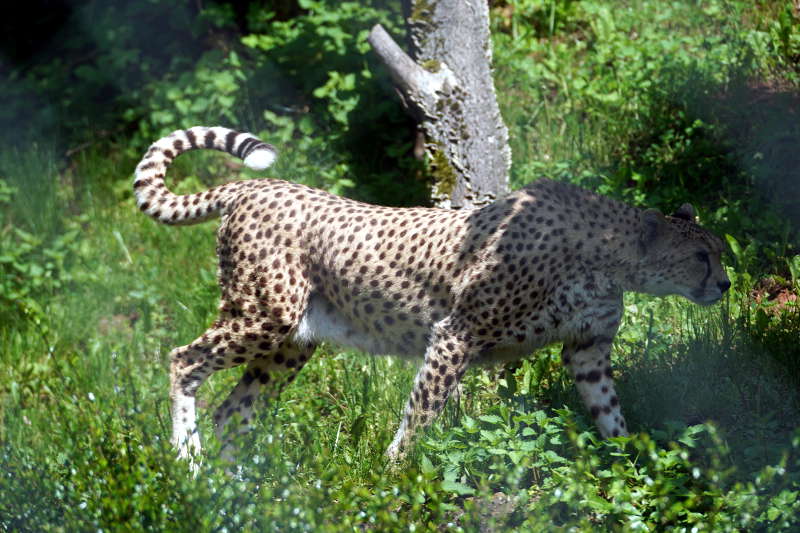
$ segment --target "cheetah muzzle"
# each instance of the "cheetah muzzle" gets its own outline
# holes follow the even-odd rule
[[[264,390],[275,397],[311,357],[318,342],[329,341],[373,353],[423,357],[401,424],[386,454],[395,460],[407,450],[414,434],[435,418],[470,364],[521,358],[554,341],[563,343],[562,357],[603,437],[628,434],[612,379],[610,349],[622,315],[622,291],[638,291],[657,295],[678,294],[704,306],[718,301],[731,285],[719,260],[725,246],[719,238],[697,225],[693,208],[686,204],[670,217],[652,209],[641,210],[570,185],[541,179],[481,209],[456,211],[431,208],[391,208],[363,204],[308,187],[274,179],[235,181],[196,194],[174,195],[164,184],[165,171],[174,158],[186,151],[203,147],[223,151],[243,159],[247,166],[263,170],[276,158],[275,148],[250,135],[221,128],[197,127],[175,132],[153,144],[137,167],[133,186],[139,209],[165,224],[193,224],[219,215],[218,241],[220,300],[218,319],[197,339],[170,352],[172,441],[183,458],[201,450],[195,420],[195,391],[213,371],[246,364],[244,375],[213,416],[219,437],[235,413],[243,431],[250,423],[255,396]]]

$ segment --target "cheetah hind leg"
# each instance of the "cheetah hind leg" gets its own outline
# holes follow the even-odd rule
[[[196,473],[199,465],[197,460],[201,451],[200,438],[196,423],[196,392],[205,380],[215,371],[233,367],[255,359],[260,353],[261,346],[274,346],[282,344],[286,339],[285,333],[262,334],[260,340],[255,333],[246,331],[247,320],[240,317],[234,318],[227,316],[217,321],[213,327],[200,337],[188,345],[174,349],[171,353],[170,390],[172,425],[172,436],[171,441],[178,451],[178,458],[189,460],[192,471]],[[233,336],[231,332],[240,332]]]
[[[170,389],[172,432],[171,442],[178,452],[178,458],[189,461],[191,470],[196,473],[199,466],[197,459],[200,455],[201,449],[200,439],[196,423],[196,404],[195,399],[197,390],[203,382],[213,371],[205,356],[211,351],[205,344],[205,339],[201,338],[188,345],[173,349],[170,354]]]
[[[314,352],[316,345],[301,345],[287,339],[272,353],[259,355],[249,363],[240,380],[223,403],[215,411],[214,420],[217,437],[223,444],[220,457],[235,465],[236,437],[248,433],[251,427],[254,403],[258,397],[259,393],[264,394],[270,399],[277,398],[285,386],[292,381]]]

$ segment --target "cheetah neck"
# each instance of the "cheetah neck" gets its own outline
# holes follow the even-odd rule
[[[615,288],[622,291],[637,291],[641,289],[641,284],[639,272],[640,252],[638,245],[638,235],[634,235],[624,227],[615,227],[599,228],[595,226],[588,229],[587,234],[594,230],[598,232],[595,240],[575,240],[575,247],[580,246],[580,242],[584,243],[579,252],[579,261],[597,277],[604,279],[610,288]]]
[[[642,285],[639,274],[641,255],[639,240],[642,210],[604,196],[566,184],[542,179],[523,189],[514,203],[521,219],[531,224],[528,230],[534,242],[533,254],[543,261],[554,253],[563,264],[568,265],[573,262],[581,265],[584,275],[591,278],[594,283],[614,292],[618,290],[637,291]]]

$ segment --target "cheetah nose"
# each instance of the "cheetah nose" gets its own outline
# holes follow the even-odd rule
[[[730,281],[726,279],[726,280],[718,282],[718,286],[719,288],[722,293],[726,292],[730,287],[731,286],[731,282]]]

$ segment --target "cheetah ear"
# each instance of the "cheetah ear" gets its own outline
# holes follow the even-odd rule
[[[688,203],[684,203],[670,216],[692,222],[696,221],[695,220],[696,214],[694,207]]]
[[[647,209],[642,213],[639,243],[641,251],[643,255],[661,239],[667,230],[668,223],[662,213],[656,209]]]

